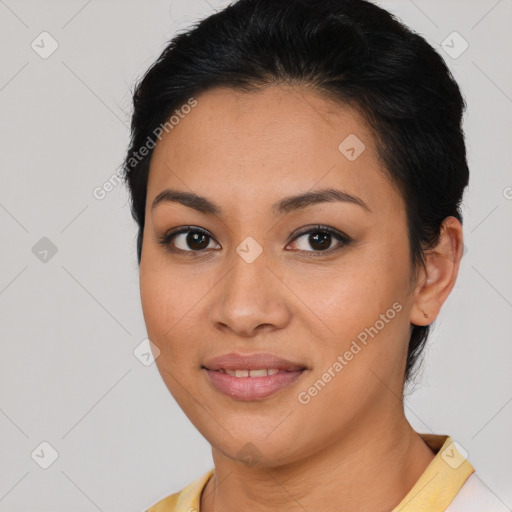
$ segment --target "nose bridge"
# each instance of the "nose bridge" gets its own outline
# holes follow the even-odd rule
[[[211,322],[218,325],[222,324],[241,335],[249,335],[262,324],[270,324],[276,327],[282,327],[288,319],[288,311],[282,291],[282,284],[276,283],[277,278],[266,265],[270,265],[268,255],[254,238],[248,237],[236,247],[229,261],[229,269],[219,284],[219,291],[215,296],[215,302],[212,308]]]
[[[252,297],[253,299],[260,299],[260,293],[265,289],[262,285],[268,281],[271,274],[267,268],[269,261],[268,252],[263,250],[263,246],[252,237],[248,237],[237,246],[231,260],[232,269],[228,277],[227,287],[230,293],[235,293],[241,297],[245,296]]]

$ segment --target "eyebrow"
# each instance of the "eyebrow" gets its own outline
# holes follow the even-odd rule
[[[372,211],[365,202],[360,198],[356,196],[340,190],[329,188],[308,192],[284,198],[272,205],[271,210],[275,216],[302,209],[314,204],[329,202],[341,202],[358,205],[370,212]],[[222,208],[207,198],[194,193],[169,189],[165,189],[157,195],[153,201],[151,209],[162,203],[179,203],[202,213],[222,216],[223,212]]]

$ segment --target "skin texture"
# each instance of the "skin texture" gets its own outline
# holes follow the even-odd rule
[[[455,283],[462,254],[462,226],[453,216],[445,219],[439,245],[428,254],[426,270],[419,270],[415,281],[410,259],[404,201],[379,162],[372,134],[358,113],[310,89],[276,85],[254,92],[237,92],[223,87],[198,95],[196,107],[158,143],[151,161],[140,275],[142,307],[149,337],[161,352],[155,361],[164,382],[184,412],[210,444],[216,472],[201,496],[201,511],[269,510],[380,511],[391,510],[406,495],[435,456],[405,419],[402,397],[405,363],[411,324],[425,325],[434,321]],[[250,353],[263,351],[306,365],[307,370],[293,385],[264,400],[238,401],[214,390],[202,365],[209,358],[230,352]],[[307,405],[298,402],[298,393],[309,389],[347,350],[360,333],[377,322],[397,302],[401,308]],[[339,189],[360,197],[372,211],[348,202],[325,202],[276,216],[270,206],[284,197],[325,188]],[[153,199],[166,187],[198,194],[221,206],[223,215],[204,214],[178,203],[161,203],[152,210]],[[157,240],[169,230],[188,225],[205,229],[210,235],[202,252],[186,243],[186,233],[170,242],[185,253],[173,253]],[[345,246],[333,237],[329,248],[340,248],[328,254],[308,242],[308,235],[294,235],[320,223],[350,236],[352,243]],[[352,162],[337,147],[351,133],[364,142],[366,149]],[[251,264],[242,259],[235,249],[250,235],[264,250]],[[238,452],[249,442],[255,446],[255,464],[240,462]]]

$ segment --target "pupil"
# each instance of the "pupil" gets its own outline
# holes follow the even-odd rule
[[[313,235],[310,235],[309,240],[310,243],[313,248],[316,248],[320,250],[324,250],[329,248],[330,244],[330,236],[332,235],[325,233],[317,233]],[[315,247],[315,243],[316,244],[320,247]],[[320,242],[318,241],[320,238]]]
[[[195,249],[200,250],[205,248],[208,246],[207,237],[205,234],[197,232],[191,232],[187,237],[187,243],[191,249]],[[194,246],[194,244],[198,244],[200,246]]]

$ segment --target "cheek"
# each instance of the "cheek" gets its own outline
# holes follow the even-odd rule
[[[169,348],[166,340],[172,335],[173,327],[177,324],[180,312],[173,304],[173,298],[177,295],[172,291],[178,286],[169,272],[165,270],[154,255],[153,251],[147,250],[143,255],[140,267],[140,291],[141,301],[144,319],[149,338],[164,352]]]
[[[395,302],[401,300],[403,292],[401,272],[386,260],[357,255],[350,263],[348,259],[341,265],[335,265],[309,273],[305,271],[301,273],[300,279],[290,273],[287,280],[292,281],[294,292],[311,314],[311,318],[318,321],[318,327],[325,330],[325,334],[330,337],[334,335],[344,339],[357,335],[364,328],[374,324]]]
[[[198,314],[201,307],[201,300],[208,292],[209,281],[205,275],[199,276],[195,271],[173,268],[159,255],[151,257],[148,250],[147,258],[141,261],[140,274],[140,294],[144,319],[148,336],[158,347],[161,352],[156,364],[164,364],[166,368],[189,367],[196,364],[197,356],[197,337],[199,321]]]
[[[337,380],[338,385],[354,387],[353,392],[368,379],[373,380],[370,369],[379,375],[396,373],[402,363],[407,346],[409,324],[407,316],[407,290],[409,270],[407,263],[407,248],[400,240],[390,244],[376,243],[343,260],[343,264],[333,265],[313,275],[306,272],[296,282],[294,291],[302,300],[310,311],[308,315],[312,323],[312,329],[323,342],[317,371],[321,372],[333,365],[339,356],[346,356],[347,363],[342,372],[343,376]]]
[[[172,325],[172,318],[169,317],[170,307],[168,293],[168,283],[166,277],[156,270],[145,260],[140,269],[140,291],[141,301],[144,318],[149,336],[155,336],[161,343],[161,339],[166,330]]]
[[[194,342],[194,337],[190,335],[194,309],[187,297],[193,295],[193,291],[168,271],[153,264],[148,257],[141,266],[140,275],[140,291],[143,314],[147,332],[149,339],[157,346],[160,352],[154,361],[166,386],[181,408],[185,410],[189,410],[189,395],[183,388],[192,389],[195,382],[190,380],[192,375],[191,368],[197,364],[197,348]]]

